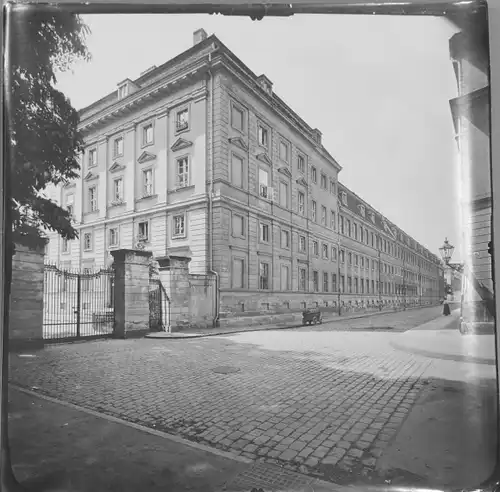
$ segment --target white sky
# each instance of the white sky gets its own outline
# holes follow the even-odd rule
[[[116,84],[126,78],[134,79],[152,65],[159,65],[192,46],[192,32],[203,27],[209,35],[214,34],[257,75],[263,73],[274,82],[274,91],[311,126],[322,130],[324,145],[343,167],[339,180],[437,255],[445,236],[457,247],[453,261],[461,259],[457,183],[457,152],[448,100],[456,96],[456,84],[448,49],[448,41],[457,29],[445,20],[431,17],[389,16],[303,15],[290,18],[268,18],[258,22],[245,18],[202,15],[108,15],[83,16],[92,33],[86,42],[93,57],[92,63],[74,65],[74,71],[60,75],[58,88],[68,95],[76,108],[80,109],[116,89]]]

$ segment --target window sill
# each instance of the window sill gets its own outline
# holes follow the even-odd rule
[[[142,196],[142,197],[135,200],[136,203],[142,201],[154,198],[157,198],[158,195],[156,194],[150,194],[152,195],[148,195]]]
[[[195,188],[195,185],[190,185],[182,187],[177,187],[169,190],[169,193],[176,193],[191,189],[191,190]]]
[[[174,240],[181,239],[186,239],[187,235],[185,234],[181,235],[172,235],[172,239]]]
[[[83,249],[83,252],[93,252],[93,250],[91,249]]]
[[[84,216],[87,216],[97,214],[99,213],[99,209],[89,212],[84,213]]]
[[[149,147],[154,146],[154,141],[152,142],[146,143],[142,143],[141,148],[142,149]]]
[[[176,126],[175,134],[176,136],[181,134],[184,133],[188,132],[190,129],[189,123],[187,126],[179,129]]]
[[[122,153],[120,154],[114,154],[112,157],[113,160],[119,158],[123,157],[124,154]]]
[[[118,207],[126,205],[126,202],[124,201],[118,201],[114,202],[110,202],[110,205],[109,203],[108,208],[111,208]]]

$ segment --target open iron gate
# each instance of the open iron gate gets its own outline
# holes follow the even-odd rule
[[[47,340],[61,340],[112,336],[114,327],[114,269],[102,269],[98,271],[90,271],[84,268],[83,272],[72,270],[63,270],[54,265],[46,264],[44,268],[44,298],[43,321],[43,337]]]

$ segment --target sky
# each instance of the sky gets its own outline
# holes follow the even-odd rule
[[[115,90],[117,83],[127,78],[134,79],[154,64],[158,66],[192,46],[194,30],[201,28],[216,36],[257,75],[264,74],[274,83],[273,90],[312,127],[322,131],[324,145],[342,167],[339,180],[436,255],[446,236],[456,248],[453,262],[463,258],[458,210],[458,155],[448,101],[457,95],[457,87],[448,49],[448,40],[458,29],[442,18],[418,16],[302,15],[286,18],[266,18],[257,22],[244,18],[211,15],[109,14],[82,16],[91,31],[86,41],[93,60],[89,63],[76,63],[71,71],[59,75],[57,87],[69,97],[74,107],[80,109]]]

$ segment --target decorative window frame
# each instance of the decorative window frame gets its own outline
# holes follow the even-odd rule
[[[306,154],[299,150],[297,150],[297,170],[300,174],[305,176],[307,168],[307,159]],[[303,167],[302,170],[299,166],[299,158],[302,158],[303,163]]]
[[[191,126],[191,112],[189,103],[184,105],[177,107],[174,112],[174,134],[177,135],[189,131]],[[187,112],[187,120],[183,127],[178,122],[178,115],[184,112]]]
[[[269,152],[271,145],[272,137],[271,128],[260,120],[258,120],[257,125],[257,142],[259,146],[260,147],[266,150],[266,152]],[[267,135],[267,144],[265,144],[261,143],[260,138],[260,129],[262,129],[266,131]]]
[[[187,154],[175,157],[175,170],[174,168],[175,176],[175,189],[180,190],[191,187],[191,179],[192,175],[191,168],[191,155]],[[185,160],[186,160],[188,169],[187,174],[187,183],[180,187],[179,174],[179,162]]]
[[[108,230],[108,248],[118,248],[120,243],[120,229],[118,225],[117,226],[111,227]],[[111,231],[116,231],[116,241],[115,243],[111,243]]]
[[[290,163],[291,153],[291,144],[288,140],[281,136],[279,136],[278,149],[278,156],[279,160],[283,162],[288,164]],[[286,159],[284,159],[281,155],[281,153],[282,143],[286,149]]]
[[[84,232],[82,236],[82,243],[83,241],[82,250],[85,252],[92,252],[94,248],[94,236],[93,231],[87,231],[89,232]],[[87,248],[86,243],[86,237],[90,235],[90,244]]]
[[[317,240],[313,240],[312,243],[312,255],[316,257],[319,257],[319,243]]]
[[[112,144],[112,158],[115,159],[121,157],[123,157],[125,148],[125,141],[124,134],[120,134],[113,137]],[[122,142],[122,149],[121,153],[117,150],[118,148],[117,143],[120,139]]]
[[[244,215],[240,213],[236,212],[232,212],[231,215],[231,233],[233,237],[238,238],[246,238],[246,231],[247,217]],[[242,220],[242,233],[243,234],[239,235],[235,233],[234,225],[234,221],[235,217],[241,218]]]
[[[299,235],[298,238],[298,249],[299,253],[303,253],[303,254],[307,253],[307,239],[305,235]],[[302,249],[301,244],[301,239],[302,237],[304,241],[303,242],[304,246]]]
[[[88,169],[92,169],[98,166],[98,150],[97,145],[93,145],[87,149],[88,156],[87,161],[87,167]],[[95,156],[95,163],[91,164],[90,157],[92,154],[92,152]]]
[[[322,171],[320,171],[320,186],[322,190],[328,191],[328,176]],[[324,185],[323,187],[323,183],[324,181]]]
[[[248,123],[248,109],[242,104],[231,98],[230,103],[230,125],[232,129],[244,135],[247,133]],[[241,129],[234,126],[233,117],[233,112],[234,108],[242,113],[242,124],[243,128]]]
[[[187,236],[187,230],[188,226],[187,215],[185,211],[184,212],[180,212],[172,214],[171,225],[171,235],[172,239],[185,239]],[[181,218],[182,216],[183,224],[183,232],[179,233],[175,233],[176,222],[176,218]]]
[[[317,180],[318,174],[317,167],[313,165],[311,167],[311,182],[315,184],[317,184]]]
[[[247,258],[242,256],[232,256],[231,259],[231,287],[234,289],[243,289],[247,288],[247,280],[248,274],[247,276],[246,270]],[[242,268],[242,273],[241,286],[235,286],[234,279],[234,266],[235,260],[240,261],[243,263]]]
[[[284,228],[280,228],[280,245],[281,249],[291,250],[291,233],[290,229]],[[283,242],[284,233],[287,234],[288,241],[288,245],[284,245]]]
[[[112,178],[112,198],[111,205],[118,205],[124,203],[124,177],[125,176],[121,175],[120,176],[116,176]],[[121,190],[122,196],[118,198],[115,195],[115,184],[118,180],[122,182]]]
[[[297,214],[301,216],[305,217],[307,216],[306,197],[306,192],[302,190],[298,190],[297,197]],[[301,210],[300,198],[301,194],[304,198],[303,203],[303,209]]]
[[[155,194],[155,175],[153,166],[149,166],[142,169],[141,170],[141,197],[142,199],[146,198],[150,198],[154,196]],[[145,176],[147,172],[151,172],[151,192],[147,193],[145,189]]]
[[[271,226],[269,222],[260,220],[258,222],[259,231],[258,234],[259,234],[258,238],[258,242],[264,244],[270,244],[272,235]],[[261,226],[267,226],[267,230],[268,232],[267,237],[268,235],[267,240],[264,239],[262,233],[264,229],[263,228],[261,232]]]
[[[99,198],[98,193],[99,189],[97,183],[89,186],[88,185],[87,192],[87,206],[88,208],[87,213],[91,214],[92,213],[97,213],[99,210]],[[90,198],[90,192],[91,190],[95,190],[95,197],[94,201],[95,203],[95,207],[96,208],[92,209],[92,201]]]
[[[272,182],[271,168],[263,163],[261,164],[259,163],[257,170],[257,193],[259,198],[266,200],[271,201],[273,197]],[[264,196],[261,191],[260,172],[261,170],[267,173],[268,177],[268,183],[266,187],[266,195]]]
[[[154,119],[151,119],[141,125],[141,148],[145,148],[151,146],[153,146],[155,141],[155,123]],[[146,139],[146,129],[151,126],[152,134],[152,138],[151,142],[147,142]]]
[[[149,243],[151,239],[151,223],[150,219],[146,219],[142,220],[139,220],[136,225],[135,227],[136,231],[136,236],[137,240],[142,242]],[[147,225],[147,236],[141,235],[139,229],[141,224],[143,224],[146,223]]]

